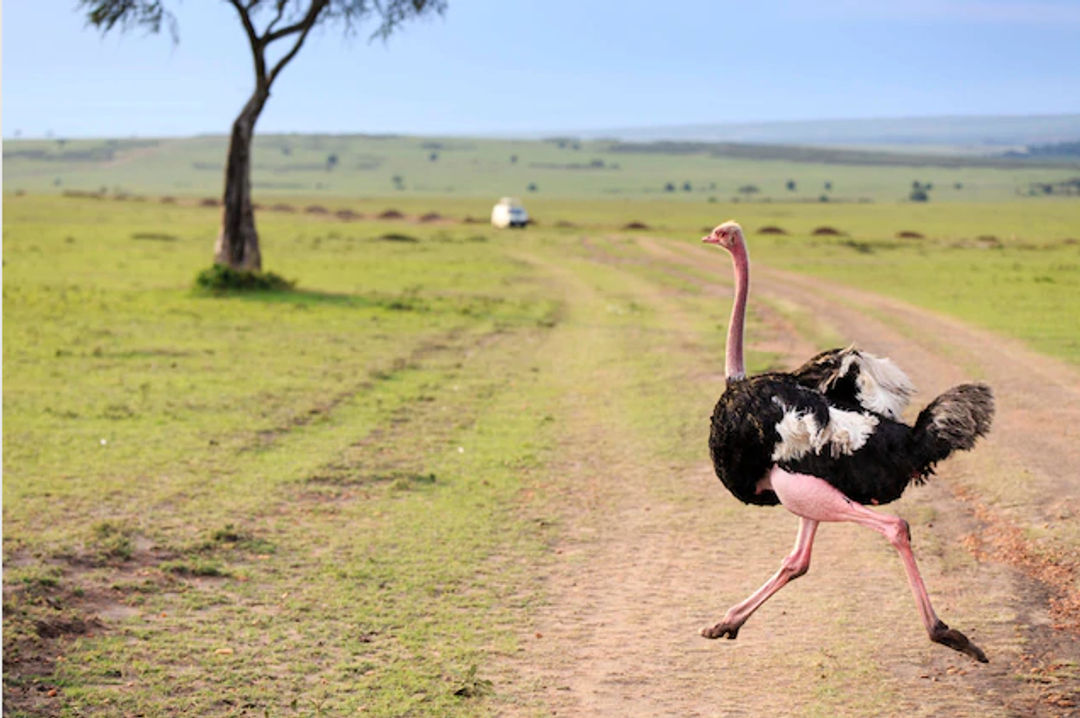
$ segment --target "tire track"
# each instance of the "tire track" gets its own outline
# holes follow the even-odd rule
[[[974,451],[951,458],[927,488],[938,518],[934,529],[961,543],[999,577],[982,579],[1004,588],[1013,628],[1024,637],[1003,656],[1006,666],[995,665],[981,677],[981,685],[1002,695],[1005,708],[1064,716],[1062,710],[1080,707],[1080,675],[1070,669],[1045,679],[1041,673],[1075,660],[1080,651],[1080,565],[1077,561],[1080,459],[1077,425],[1080,414],[1080,375],[1071,366],[1029,350],[1017,342],[894,299],[757,264],[753,271],[753,291],[802,307],[817,320],[843,329],[853,343],[896,360],[924,390],[912,403],[917,408],[947,387],[978,377],[994,386],[999,410],[991,436]],[[651,253],[690,267],[714,266],[718,274],[731,271],[726,256],[692,244],[648,239],[642,245]],[[1016,676],[1026,676],[1025,690],[1017,691]]]
[[[717,364],[697,334],[687,299],[636,274],[633,261],[607,261],[603,240],[592,240],[585,259],[530,255],[533,266],[562,286],[572,312],[551,344],[561,353],[548,359],[564,365],[566,438],[561,457],[533,490],[548,495],[562,528],[543,579],[548,600],[521,629],[519,651],[507,661],[503,715],[744,715],[826,713],[839,714],[984,715],[1036,714],[1040,695],[1015,681],[1022,647],[1008,606],[1016,576],[1009,570],[977,564],[951,540],[976,522],[954,508],[958,501],[940,485],[923,491],[897,513],[916,508],[935,517],[933,535],[916,544],[923,573],[944,616],[995,651],[991,675],[973,668],[967,659],[925,641],[895,553],[883,540],[855,526],[831,526],[821,532],[815,550],[819,558],[801,583],[774,597],[735,642],[710,642],[697,637],[697,630],[761,583],[789,549],[797,523],[784,511],[756,510],[738,504],[719,487],[708,463],[672,464],[635,440],[634,430],[620,421],[620,395],[644,388],[628,377],[619,357],[645,348],[631,323],[620,328],[597,325],[595,318],[615,292],[626,292],[665,319],[665,372],[655,380],[691,390],[702,385],[701,366]],[[687,269],[680,248],[641,239],[641,250],[675,274]],[[694,404],[703,407],[701,433],[673,439],[704,442],[707,412],[723,384],[716,382]],[[592,278],[598,264],[606,274],[602,284]],[[811,346],[805,337],[791,343],[793,350]],[[726,290],[702,285],[710,298]],[[842,689],[854,681],[861,685],[858,693]]]

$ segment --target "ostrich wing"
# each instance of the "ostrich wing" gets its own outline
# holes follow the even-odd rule
[[[822,392],[835,405],[848,408],[868,410],[898,421],[903,410],[908,404],[915,387],[905,373],[891,360],[857,350],[853,346],[824,351],[811,359],[791,374],[800,385]]]

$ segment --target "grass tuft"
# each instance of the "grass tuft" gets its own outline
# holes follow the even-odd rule
[[[480,697],[492,694],[494,690],[492,681],[478,676],[478,669],[477,665],[473,664],[468,669],[453,691],[453,695],[462,698],[469,698]]]
[[[292,290],[296,285],[295,280],[288,280],[275,273],[247,270],[239,270],[220,264],[214,264],[213,266],[200,272],[196,277],[195,284],[199,288],[216,292],[245,291],[285,291]]]

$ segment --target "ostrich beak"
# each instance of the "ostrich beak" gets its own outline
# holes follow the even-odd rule
[[[715,235],[710,234],[710,235],[703,237],[701,241],[704,243],[716,244],[720,244],[720,239]]]

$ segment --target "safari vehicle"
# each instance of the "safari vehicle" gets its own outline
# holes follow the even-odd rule
[[[503,197],[494,205],[491,215],[491,222],[494,227],[503,228],[525,227],[530,220],[527,212],[518,199],[509,197]]]

